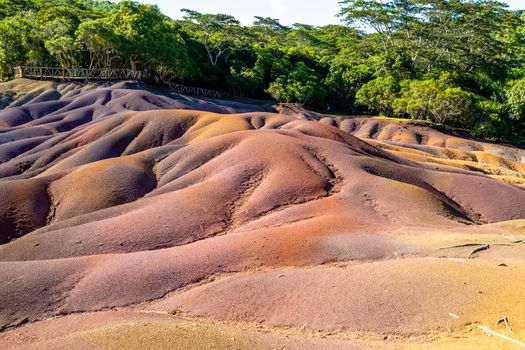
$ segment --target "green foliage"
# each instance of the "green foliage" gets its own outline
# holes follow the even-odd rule
[[[463,127],[473,125],[477,110],[477,99],[475,95],[469,92],[465,91],[460,87],[454,87],[449,74],[442,74],[439,79],[417,80],[406,82],[405,83],[399,98],[394,101],[394,108],[397,113],[405,113],[416,119],[424,119],[443,124],[449,124]]]
[[[184,19],[175,21],[162,14],[157,7],[132,1],[83,0],[0,0],[0,79],[10,78],[12,69],[19,65],[108,68],[129,68],[142,71],[148,79],[172,80],[222,90],[227,89],[248,97],[273,98],[280,102],[297,102],[316,109],[353,113],[381,114],[391,116],[402,116],[467,128],[484,137],[525,137],[525,14],[508,11],[502,3],[490,0],[342,0],[340,15],[348,25],[331,25],[319,27],[298,23],[290,27],[282,25],[277,18],[255,16],[253,26],[241,26],[237,19],[227,14],[210,14],[184,9]],[[356,29],[365,24],[366,32]]]
[[[292,65],[288,62],[284,61],[287,66],[280,66],[279,69],[282,74],[278,76],[274,82],[270,83],[268,91],[277,101],[291,103],[300,103],[310,107],[324,107],[326,96],[326,90],[319,86],[319,77],[313,69],[307,67],[304,62],[298,62]]]
[[[232,16],[225,14],[204,14],[188,9],[180,10],[185,13],[184,19],[187,23],[184,23],[187,32],[201,42],[207,54],[209,61],[212,66],[217,66],[219,58],[231,52],[238,45],[243,33],[238,25],[241,23]]]
[[[269,29],[270,30],[291,30],[289,29],[291,28],[281,25],[279,19],[275,18],[255,16],[255,20],[253,23],[254,26],[257,26]]]
[[[389,76],[385,77],[380,77],[370,81],[362,86],[357,92],[356,97],[356,104],[366,107],[367,110],[373,113],[378,113],[387,116],[393,116],[394,108],[393,110],[393,105],[399,90],[399,85],[393,77]]]
[[[44,45],[49,54],[58,62],[61,67],[73,67],[77,66],[78,58],[78,50],[76,47],[74,38],[70,36],[66,35],[59,36],[49,39],[44,42]]]
[[[117,67],[144,70],[150,74],[164,78],[168,77],[183,78],[191,74],[193,65],[189,57],[187,46],[181,34],[180,26],[161,13],[157,7],[130,1],[122,1],[118,5],[105,0],[60,0],[51,2],[46,0],[1,0],[4,4],[0,26],[0,77],[8,77],[12,69],[19,65],[46,65],[66,67],[75,67],[79,66],[103,68]]]
[[[519,21],[516,15],[505,9],[500,2],[486,0],[475,1],[457,0],[452,1],[434,0],[388,0],[384,1],[368,0],[343,0],[340,14],[348,24],[365,24],[376,32],[375,37],[384,54],[392,57],[394,61],[402,62],[412,71],[421,74],[433,73],[436,77],[442,70],[467,72],[474,68],[496,75],[502,73],[494,69],[494,64],[500,63],[504,45],[501,33],[515,27]]]
[[[109,1],[110,0],[78,0],[80,4],[81,2],[85,7],[90,8],[97,10],[101,10],[105,12],[113,12],[117,11],[119,7],[117,3]]]
[[[25,30],[29,25],[23,17],[19,16],[13,16],[0,21],[0,73],[4,76],[8,76],[10,73],[11,67],[18,65],[25,61],[27,52],[26,35],[23,35],[28,32]]]
[[[508,122],[510,126],[512,136],[525,136],[525,78],[523,78],[518,80],[510,82],[508,87],[505,92],[506,100],[506,104],[508,112],[509,118]]]
[[[189,59],[184,41],[178,32],[175,24],[162,14],[156,6],[151,6],[129,1],[124,1],[119,4],[119,11],[109,17],[110,24],[119,40],[119,52],[129,59],[129,64],[132,69],[153,70],[157,67],[161,67],[158,73],[165,75],[166,71],[177,77],[184,77],[187,73],[187,67]]]
[[[511,136],[511,127],[506,117],[503,104],[488,100],[481,100],[478,107],[483,115],[482,121],[478,124],[474,130],[475,134],[479,136],[495,139],[504,139]]]
[[[509,84],[509,88],[506,90],[506,94],[509,113],[510,119],[517,121],[521,120],[525,122],[525,78],[519,79],[521,80],[514,81]]]
[[[373,70],[369,65],[361,64],[352,65],[347,63],[334,62],[330,67],[328,74],[325,79],[325,84],[328,89],[328,104],[332,110],[347,111],[355,112],[356,93],[360,89],[362,85],[371,80],[373,76]]]
[[[119,59],[119,39],[112,26],[107,18],[99,18],[101,19],[87,20],[79,25],[76,32],[76,44],[83,50],[88,52],[89,56],[89,68],[97,68],[112,67],[114,61]]]

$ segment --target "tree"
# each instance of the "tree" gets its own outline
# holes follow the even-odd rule
[[[75,33],[77,45],[89,53],[89,68],[97,67],[98,68],[107,68],[111,67],[113,62],[119,59],[118,51],[119,45],[118,38],[113,28],[106,18],[99,18],[101,19],[89,20],[81,23]]]
[[[438,70],[449,70],[468,71],[479,67],[487,71],[491,71],[495,62],[500,58],[503,51],[500,33],[517,23],[518,19],[516,15],[506,10],[506,5],[492,0],[447,0],[343,0],[340,14],[349,24],[362,23],[375,31],[382,44],[384,54],[388,56],[406,55],[410,60],[413,70],[424,74]]]
[[[153,71],[158,67],[162,66],[163,76],[171,75],[181,78],[188,74],[190,64],[186,45],[180,34],[178,26],[159,11],[158,7],[129,1],[124,1],[119,4],[119,11],[109,16],[109,23],[117,37],[120,56],[128,58],[131,69]]]
[[[510,83],[506,91],[507,102],[509,113],[510,118],[515,121],[525,122],[525,78],[520,79]]]
[[[74,67],[78,64],[78,50],[76,47],[75,41],[73,37],[66,35],[62,36],[46,40],[44,44],[46,49],[49,53],[59,64],[62,68]]]
[[[332,64],[326,77],[324,82],[328,89],[328,102],[331,109],[346,111],[356,112],[355,107],[356,93],[364,84],[371,80],[374,73],[370,66],[363,64],[356,64],[354,65],[350,63],[337,61]]]
[[[484,117],[474,130],[475,134],[479,136],[495,139],[504,139],[510,136],[511,128],[505,112],[505,108],[504,104],[489,100],[481,100],[479,104],[479,108]]]
[[[240,33],[240,22],[232,16],[224,14],[204,14],[187,9],[180,10],[185,13],[184,19],[192,30],[193,28],[198,38],[202,43],[208,56],[209,61],[212,66],[217,66],[219,58],[232,50],[235,46],[235,42],[238,38]]]
[[[14,16],[19,15],[24,12],[34,11],[36,7],[34,2],[30,0],[0,0],[0,20],[5,18]]]
[[[466,0],[446,1],[432,0],[427,6],[423,7],[422,15],[424,20],[418,23],[417,30],[420,37],[424,35],[422,42],[418,50],[429,58],[425,62],[427,71],[431,71],[436,67],[458,67],[457,71],[468,71],[476,68],[480,68],[490,73],[494,65],[501,56],[503,49],[500,35],[507,26],[515,25],[518,18],[507,10],[505,5],[499,2],[490,0],[464,1]],[[417,0],[425,4],[424,0]]]
[[[73,37],[75,29],[79,22],[78,17],[74,14],[67,13],[67,14],[59,16],[50,15],[47,11],[39,12],[39,19],[43,22],[37,29],[41,30],[43,43],[45,48],[51,57],[62,67],[74,67],[77,65],[79,57],[79,51],[75,43],[74,37]],[[48,21],[42,21],[44,18]]]
[[[370,81],[362,86],[357,92],[356,97],[356,103],[367,108],[371,113],[378,113],[382,115],[389,116],[393,116],[393,104],[399,90],[399,85],[393,77],[388,76],[386,77],[380,77]]]
[[[346,22],[350,24],[362,24],[373,29],[379,35],[383,48],[385,54],[387,54],[396,47],[395,33],[408,18],[412,18],[417,14],[415,6],[409,6],[410,2],[409,0],[384,1],[380,0],[343,0],[339,2],[342,6],[339,16],[343,17]]]
[[[282,25],[279,20],[279,19],[269,17],[265,17],[255,16],[255,20],[252,25],[259,27],[263,27],[273,31],[284,30],[290,30],[290,28]]]
[[[424,119],[443,124],[449,124],[459,126],[465,126],[474,125],[477,109],[478,98],[473,94],[463,90],[459,87],[453,86],[453,82],[448,74],[442,74],[439,79],[417,80],[409,81],[405,82],[401,92],[401,96],[394,101],[394,108],[396,113],[406,113],[416,119]]]
[[[28,27],[29,25],[22,16],[14,16],[3,19],[0,23],[0,76],[3,78],[9,76],[11,72],[11,69],[18,65],[22,65],[25,61],[28,50],[26,45],[24,43],[25,36],[24,34],[28,32]]]
[[[85,7],[90,9],[101,10],[105,12],[116,12],[118,9],[118,4],[114,2],[112,2],[108,0],[77,0],[77,1],[85,6]]]
[[[273,82],[269,86],[268,91],[278,102],[296,103],[300,103],[310,107],[319,107],[323,108],[326,97],[326,90],[321,86],[319,77],[313,69],[307,67],[304,62],[297,62],[289,68],[288,72],[281,75]]]

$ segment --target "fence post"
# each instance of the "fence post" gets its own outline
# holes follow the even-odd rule
[[[22,69],[19,65],[18,67],[15,67],[14,72],[15,70],[15,75],[14,73],[15,78],[23,78],[23,74]]]

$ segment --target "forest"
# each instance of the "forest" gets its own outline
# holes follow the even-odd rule
[[[243,27],[236,18],[227,14],[206,14],[184,8],[184,19],[174,20],[161,13],[158,7],[131,1],[113,2],[102,0],[0,0],[0,80],[10,79],[16,66],[86,67],[97,68],[127,68],[147,72],[152,81],[170,81],[232,92],[239,96],[264,99],[272,98],[279,102],[300,103],[311,109],[331,113],[380,115],[426,121],[467,130],[474,135],[495,140],[523,141],[525,137],[525,14],[521,11],[509,11],[505,4],[490,0],[340,0],[340,17],[344,25],[313,26],[301,23],[285,26],[276,18],[254,17],[253,25]]]

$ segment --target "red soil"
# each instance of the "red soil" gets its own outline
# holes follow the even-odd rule
[[[0,334],[9,343],[14,331],[39,325],[34,321],[74,313],[86,313],[87,330],[91,312],[140,304],[142,309],[179,312],[213,321],[261,323],[280,329],[352,333],[369,345],[382,346],[380,334],[397,334],[408,346],[433,332],[466,332],[466,324],[489,323],[506,314],[516,325],[525,324],[523,249],[518,241],[525,236],[522,220],[525,216],[525,150],[453,136],[428,127],[370,118],[315,118],[260,112],[261,107],[230,103],[222,107],[217,101],[177,100],[140,90],[115,87],[47,87],[29,102],[0,111],[0,245],[0,328],[11,329]],[[506,243],[475,254],[476,259],[449,260],[468,255],[470,248],[439,248],[474,241],[478,243]],[[224,112],[251,110],[240,114],[216,114],[202,109]],[[320,348],[338,347],[322,342]],[[62,341],[79,329],[71,329]]]

